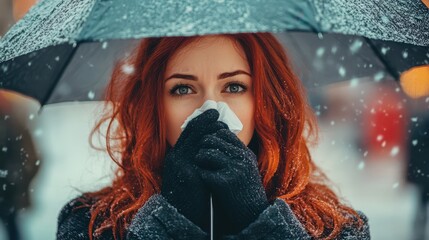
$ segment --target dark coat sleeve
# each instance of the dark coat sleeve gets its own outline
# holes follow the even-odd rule
[[[86,207],[76,198],[67,203],[62,209],[58,217],[58,221],[56,238],[60,240],[85,240],[89,239],[88,230],[89,223],[90,219],[90,214],[89,207]]]
[[[207,239],[208,237],[206,233],[182,215],[160,195],[153,195],[136,214],[126,232],[126,239],[134,240],[141,239],[197,239]],[[88,229],[90,218],[90,209],[79,202],[77,197],[64,206],[59,215],[57,233],[57,239],[62,240],[85,240],[89,239]],[[96,239],[113,239],[112,231],[105,231],[102,236]]]
[[[193,239],[197,240],[202,239],[208,239],[208,235],[196,225],[182,215],[160,195],[157,194],[152,196],[146,203],[137,213],[133,219],[129,228],[128,235],[127,234],[128,239],[171,239],[183,240],[188,239]]]
[[[280,199],[276,199],[273,205],[269,206],[255,221],[237,235],[231,236],[225,236],[222,240],[230,240],[247,239],[251,240],[262,239],[266,240],[283,239],[302,239],[306,240],[313,239],[307,232],[301,223],[300,223],[287,203]],[[339,240],[369,240],[370,238],[368,219],[363,213],[358,211],[361,218],[364,222],[363,228],[359,230],[354,228],[345,227],[337,238]]]

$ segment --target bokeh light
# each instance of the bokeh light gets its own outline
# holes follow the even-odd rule
[[[429,96],[429,65],[424,65],[422,66],[414,67],[402,73],[400,77],[400,83],[405,93],[412,98],[418,98],[426,96]]]

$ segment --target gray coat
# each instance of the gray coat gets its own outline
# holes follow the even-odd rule
[[[137,213],[134,217],[130,225],[127,229],[126,239],[134,240],[149,239],[193,239],[198,240],[209,239],[209,235],[182,215],[160,195],[153,195]],[[237,235],[233,236],[223,236],[222,240],[241,239],[251,240],[262,239],[312,239],[298,220],[294,215],[287,203],[280,199],[278,199],[270,206],[251,224]],[[62,209],[58,219],[57,239],[63,240],[88,239],[88,227],[90,216],[89,208],[87,207],[74,210],[80,203],[75,199],[70,202]],[[343,229],[340,235],[337,239],[347,240],[370,239],[369,227],[367,218],[363,213],[358,211],[365,224],[361,230],[350,228]],[[113,239],[112,234],[106,231],[100,239]]]

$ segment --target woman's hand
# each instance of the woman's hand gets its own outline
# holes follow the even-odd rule
[[[180,136],[175,145],[167,154],[165,159],[162,178],[161,195],[183,215],[205,231],[209,230],[210,218],[209,191],[203,183],[194,160],[195,156],[199,149],[199,144],[203,136],[214,133],[221,129],[227,129],[227,125],[221,122],[217,121],[219,114],[217,110],[209,109],[189,122],[189,123]]]
[[[221,129],[214,134],[208,135],[204,137],[201,144],[201,148],[195,158],[197,164],[200,168],[202,179],[209,187],[213,194],[215,217],[219,217],[222,225],[227,234],[235,234],[241,231],[256,219],[269,205],[261,179],[258,168],[255,154],[239,140],[237,136],[228,129]]]

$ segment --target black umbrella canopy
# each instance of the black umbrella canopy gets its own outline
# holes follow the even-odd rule
[[[420,56],[429,44],[429,12],[425,5],[418,1],[365,1],[364,3],[342,0],[325,1],[321,0],[278,0],[264,1],[260,0],[248,1],[241,0],[183,1],[129,1],[125,4],[119,1],[81,0],[44,0],[31,9],[29,13],[9,31],[0,43],[0,87],[20,92],[35,98],[43,104],[65,101],[82,100],[100,100],[114,60],[122,52],[134,44],[138,38],[160,36],[181,36],[226,33],[272,31],[271,32],[291,31],[320,33],[327,32],[365,36],[376,39],[407,43]],[[312,42],[316,35],[297,35],[299,40],[291,38],[283,40],[290,46],[298,42],[301,46],[289,47],[292,57],[307,64],[312,58],[311,53],[322,60],[330,54],[321,54],[320,46]],[[344,61],[348,56],[337,55],[345,63],[341,65],[331,63],[335,70],[326,69],[330,62],[325,60],[309,64],[341,77],[334,78],[329,75],[324,79],[316,81],[302,75],[303,81],[310,86],[317,86],[324,83],[356,77],[351,68],[355,66],[353,61]],[[361,60],[356,60],[358,66],[368,66],[377,52],[373,50],[381,47],[374,44],[369,44],[367,39],[361,38],[362,46],[353,40],[338,45],[336,49],[348,48],[357,48],[362,54]],[[382,60],[371,65],[380,66],[378,70],[367,71],[366,75],[386,70],[386,62]],[[318,34],[318,39],[329,38],[326,34],[322,35]],[[394,48],[403,50],[403,44]],[[365,56],[366,52],[370,53],[372,48],[372,56]],[[130,39],[122,43],[117,39]],[[387,71],[392,72],[391,66],[387,66]],[[295,53],[293,49],[304,49]],[[311,71],[304,71],[310,77]],[[332,62],[338,61],[333,57]]]
[[[362,78],[378,82],[389,78],[398,80],[401,74],[412,67],[429,64],[429,47],[419,46],[409,44],[390,41],[368,39],[364,37],[340,34],[316,34],[305,32],[286,32],[284,33],[278,33],[277,36],[284,46],[293,63],[295,70],[300,78],[308,88],[312,88],[326,85],[333,82],[352,80],[357,81]]]

